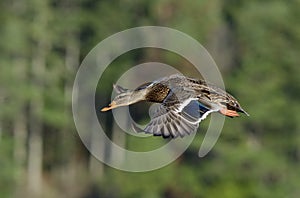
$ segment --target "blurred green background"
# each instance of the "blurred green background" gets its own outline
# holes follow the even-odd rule
[[[0,39],[0,197],[79,197],[85,198],[108,197],[164,197],[169,198],[194,197],[213,198],[217,197],[230,198],[250,197],[277,198],[300,198],[300,76],[300,25],[300,1],[260,0],[198,0],[177,1],[173,0],[51,0],[1,0],[0,5]],[[221,136],[212,151],[205,158],[198,158],[197,153],[210,119],[203,122],[194,141],[187,151],[176,161],[159,170],[143,173],[131,173],[119,171],[102,164],[92,157],[82,144],[74,126],[71,109],[71,98],[73,82],[80,63],[87,54],[98,42],[115,33],[129,28],[144,25],[158,25],[177,29],[197,39],[210,53],[216,62],[223,76],[226,87],[252,116],[233,119],[227,118]],[[120,68],[124,71],[134,65],[149,61],[158,61],[177,66],[187,75],[192,75],[183,59],[161,50],[137,50],[124,55],[114,62],[106,78],[113,82],[121,75]],[[129,148],[141,150],[148,145],[115,129],[109,112],[101,121],[105,123],[108,136]],[[104,105],[108,103],[111,86],[109,82],[102,92],[97,93]],[[149,138],[149,144],[156,144],[161,138]],[[138,111],[139,118],[147,119],[147,115]]]

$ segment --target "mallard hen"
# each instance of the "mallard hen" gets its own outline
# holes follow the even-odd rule
[[[118,95],[114,99],[108,107],[104,107],[101,111],[107,111],[117,107],[130,105],[142,101],[148,101],[160,104],[155,106],[155,108],[151,108],[149,112],[151,120],[143,131],[158,136],[175,138],[179,136],[183,137],[196,131],[201,121],[207,117],[207,115],[213,112],[218,112],[229,117],[237,117],[239,112],[249,115],[232,95],[217,87],[202,80],[189,78],[179,74],[175,74],[167,77],[162,78],[152,82],[146,83],[133,90],[126,89],[114,84],[114,88]],[[133,127],[136,131],[140,130],[135,126],[134,126]]]

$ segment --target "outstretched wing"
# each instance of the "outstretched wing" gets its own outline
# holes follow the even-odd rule
[[[162,104],[158,105],[153,108],[151,108],[149,112],[151,120],[144,130],[141,130],[146,133],[150,133],[156,136],[162,136],[165,138],[172,137],[170,138],[175,138],[179,136],[184,137],[185,135],[189,135],[197,130],[200,122],[205,119],[207,115],[213,111],[202,104],[195,98],[179,104],[174,104],[170,106],[166,106],[166,104]],[[137,132],[138,130],[136,127],[135,129]]]
[[[113,84],[113,87],[115,91],[117,94],[124,93],[125,92],[129,90],[127,89],[122,87],[116,84]]]

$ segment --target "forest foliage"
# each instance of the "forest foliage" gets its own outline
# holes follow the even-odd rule
[[[285,1],[273,0],[258,1],[216,0],[187,1],[159,0],[112,0],[46,0],[42,1],[36,0],[1,0],[0,5],[1,36],[0,50],[0,197],[181,197],[214,197],[233,198],[248,197],[279,198],[283,197],[296,198],[300,196],[300,77],[299,57],[300,45],[300,0]],[[87,150],[81,142],[74,125],[71,108],[73,82],[81,61],[95,45],[110,35],[129,28],[147,25],[165,26],[184,32],[199,41],[210,53],[219,67],[228,91],[238,98],[244,108],[252,116],[233,119],[227,118],[221,136],[211,152],[205,158],[199,158],[197,154],[209,120],[203,122],[191,146],[179,159],[167,166],[158,170],[142,173],[132,173],[116,170],[97,161]],[[146,49],[129,52],[112,63],[105,79],[109,82],[102,91],[97,92],[97,97],[103,105],[108,103],[112,84],[121,75],[120,69],[125,71],[135,65],[149,61],[155,61],[174,65],[187,75],[194,75],[185,66],[185,60],[173,54],[159,50]],[[152,144],[158,145],[164,141],[159,138],[142,141],[124,134],[124,143],[128,148],[137,149],[151,148]],[[114,133],[123,133],[119,130],[114,131],[112,118],[110,114],[102,117],[110,137],[114,139]],[[147,119],[143,112],[137,110],[137,118]]]

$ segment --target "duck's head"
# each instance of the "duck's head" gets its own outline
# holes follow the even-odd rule
[[[143,90],[133,90],[135,91],[130,90],[126,90],[126,91],[121,93],[116,96],[108,107],[105,107],[100,110],[102,111],[106,111],[122,106],[127,106],[140,101],[145,100],[145,94]]]

